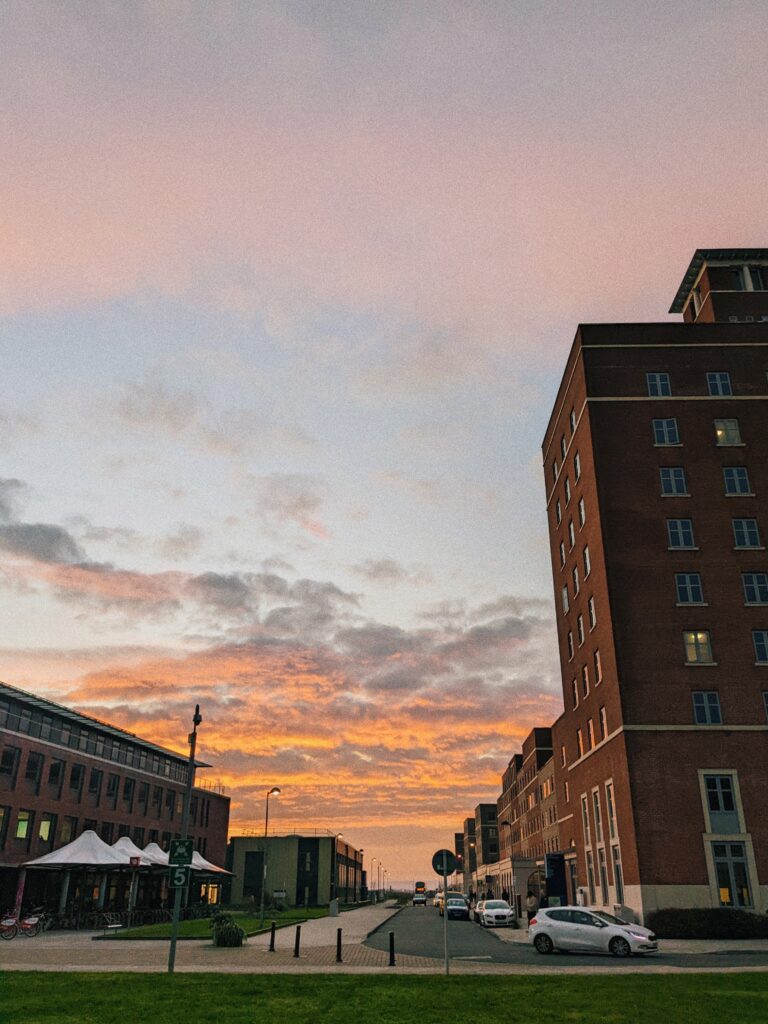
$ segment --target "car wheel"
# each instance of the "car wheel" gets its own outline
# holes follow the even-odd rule
[[[537,934],[534,940],[534,946],[539,953],[544,955],[551,954],[554,949],[553,943],[549,936],[545,934]]]
[[[621,937],[617,936],[612,939],[609,945],[609,949],[612,955],[622,958],[630,957],[631,953],[631,947],[628,941]]]

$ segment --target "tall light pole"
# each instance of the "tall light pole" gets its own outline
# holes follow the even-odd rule
[[[269,814],[269,802],[270,796],[279,796],[282,790],[276,786],[268,790],[266,796],[263,862],[261,893],[260,898],[260,919],[259,928],[263,927],[264,921],[265,893],[267,877],[267,845]]]
[[[377,858],[373,857],[371,861],[371,882],[372,886],[375,885],[376,879],[376,870]],[[374,898],[373,902],[376,903],[378,900],[378,894],[374,888]],[[370,888],[369,890],[369,896],[370,894]]]
[[[359,869],[360,873],[359,878],[359,882],[360,900],[362,900],[362,890],[364,867],[364,849],[362,848],[358,851],[359,855]],[[357,884],[356,887],[355,902],[358,902],[357,889]],[[356,869],[356,878],[357,876],[357,867]]]
[[[194,783],[197,728],[202,721],[199,704],[197,703],[192,721],[193,727],[192,732],[187,736],[190,748],[183,804],[181,835],[182,840],[188,838],[191,797],[192,790]],[[168,965],[168,973],[174,972],[181,905],[183,891],[181,887],[176,887],[175,891]],[[191,880],[191,875],[189,871],[188,876]]]
[[[343,833],[337,833],[334,837],[333,862],[332,889],[332,899],[338,899],[339,882],[338,875],[338,841],[343,837]]]

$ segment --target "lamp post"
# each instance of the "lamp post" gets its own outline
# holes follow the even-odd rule
[[[362,900],[362,890],[364,870],[364,849],[362,848],[358,851],[359,855],[359,890],[360,894],[359,899]],[[356,875],[356,895],[355,902],[358,902],[357,891],[357,873]],[[356,868],[356,874],[358,869]]]
[[[512,824],[506,819],[500,822],[500,826],[509,828],[509,838],[510,846],[509,850],[511,879],[511,885],[510,894],[512,906],[516,919],[518,915],[517,910],[516,887],[514,868],[514,863],[512,843],[513,842],[512,833]]]
[[[188,839],[191,796],[194,783],[197,734],[197,727],[202,721],[199,704],[197,703],[192,720],[193,727],[192,731],[188,736],[190,750],[189,755],[183,803],[181,834],[182,839]],[[169,950],[168,973],[173,973],[175,966],[176,947],[178,935],[182,895],[182,887],[175,887],[171,935],[171,940]]]
[[[371,861],[371,881],[373,887],[376,881],[376,872],[377,858],[373,857]],[[374,898],[373,902],[376,903],[378,900],[378,894],[374,888]],[[370,889],[369,892],[370,895]]]
[[[267,845],[269,814],[269,802],[270,796],[276,796],[280,795],[281,791],[280,787],[275,786],[266,792],[265,827],[264,836],[263,862],[261,891],[260,898],[260,928],[263,927],[264,921],[265,895],[267,876]]]

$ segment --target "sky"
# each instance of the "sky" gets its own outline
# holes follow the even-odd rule
[[[562,708],[539,445],[578,322],[663,320],[695,247],[766,245],[766,119],[768,10],[763,2],[515,2],[88,2],[52,5],[9,0],[0,7],[0,366],[0,677],[183,751],[195,702],[202,704],[199,752],[232,798],[231,831],[262,828],[266,789],[282,787],[269,812],[274,829],[329,828],[378,859],[396,881],[426,876],[432,851],[447,844],[477,803],[497,798],[500,774],[530,728],[550,724]]]

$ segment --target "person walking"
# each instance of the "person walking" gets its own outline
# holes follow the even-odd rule
[[[528,924],[530,927],[530,921],[534,918],[539,906],[539,901],[532,891],[528,890],[526,901],[526,911]]]
[[[501,899],[508,903],[509,903],[510,899],[510,895],[508,891],[505,886],[501,893]]]

